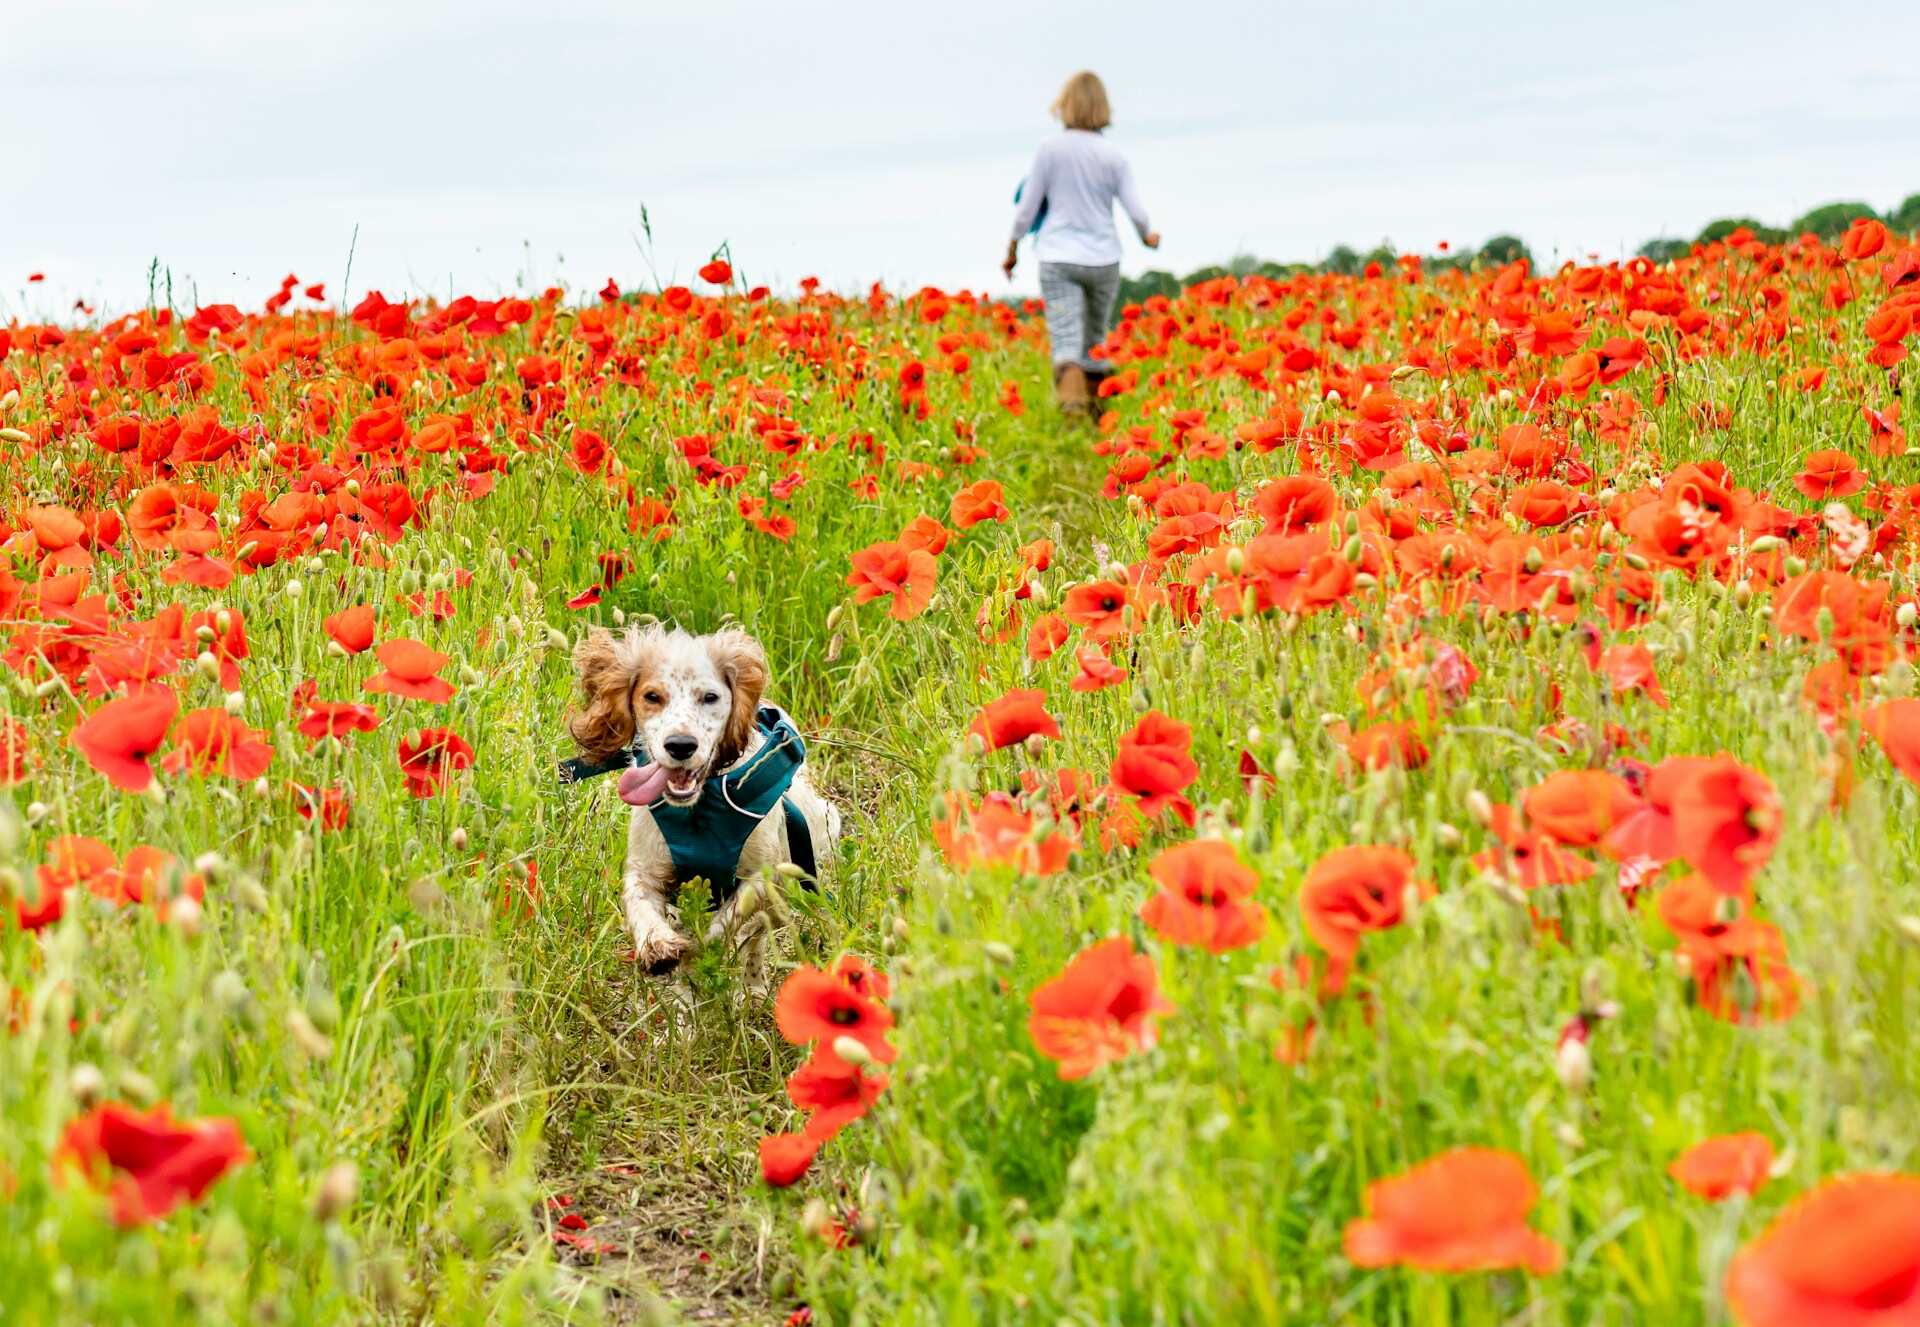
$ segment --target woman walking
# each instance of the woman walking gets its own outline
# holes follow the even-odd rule
[[[1009,279],[1015,270],[1019,238],[1037,228],[1036,253],[1059,404],[1067,414],[1088,411],[1095,379],[1104,375],[1105,367],[1088,352],[1104,338],[1118,288],[1121,248],[1112,209],[1117,198],[1145,246],[1157,249],[1161,236],[1152,230],[1125,157],[1100,135],[1112,121],[1105,86],[1094,73],[1084,70],[1070,78],[1051,108],[1064,130],[1041,145],[1019,195],[1011,238],[1002,266]]]

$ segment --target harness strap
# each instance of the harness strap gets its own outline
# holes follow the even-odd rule
[[[817,876],[817,864],[810,827],[804,814],[791,797],[785,797],[781,803],[785,818],[788,834],[788,849],[793,862],[805,875],[808,888],[812,888]]]

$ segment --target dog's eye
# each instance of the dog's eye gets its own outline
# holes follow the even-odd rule
[[[649,704],[656,705],[663,703],[661,694],[657,691],[649,690],[643,694],[644,701]]]
[[[710,705],[718,703],[721,699],[720,694],[713,692],[706,692],[702,698],[702,703]]]

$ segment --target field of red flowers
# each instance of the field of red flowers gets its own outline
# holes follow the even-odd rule
[[[1224,277],[1122,311],[1092,428],[1055,413],[1038,311],[964,292],[769,295],[717,257],[691,283],[648,292],[351,303],[290,277],[257,313],[222,305],[0,331],[0,1323],[748,1321],[804,1323],[1920,1324],[1920,1059],[1909,1044],[1920,943],[1920,698],[1915,697],[1920,487],[1911,427],[1920,243],[1864,220],[1833,245],[1732,235],[1672,262],[1428,272],[1413,255],[1360,276]],[[632,965],[616,905],[625,811],[604,786],[561,787],[572,642],[588,627],[655,619],[753,630],[852,838],[827,891],[787,891],[774,988],[757,992],[718,945],[689,961],[690,1018]]]

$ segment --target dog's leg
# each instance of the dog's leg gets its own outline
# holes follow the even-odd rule
[[[667,912],[664,892],[657,883],[647,879],[641,873],[629,870],[623,886],[623,907],[634,944],[636,960],[645,971],[655,975],[671,972],[689,952],[692,942],[674,926]]]

